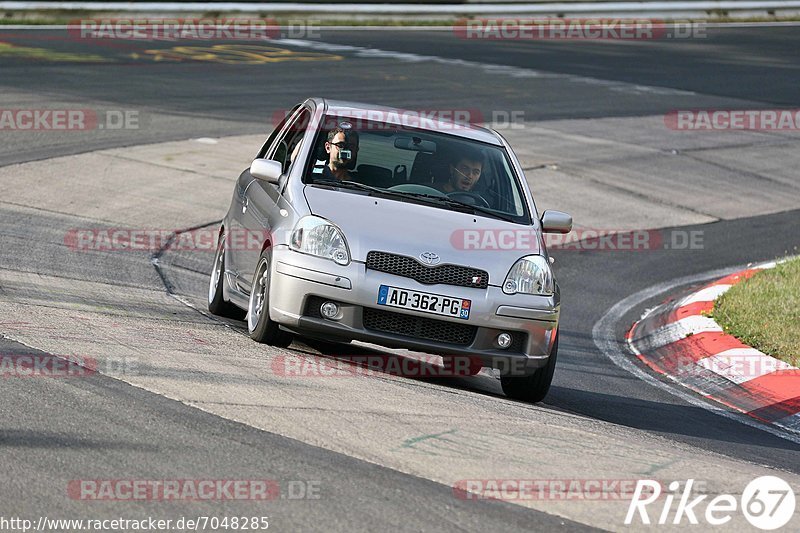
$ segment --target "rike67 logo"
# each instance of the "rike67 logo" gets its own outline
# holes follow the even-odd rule
[[[707,524],[714,526],[721,526],[729,523],[735,514],[741,512],[749,523],[756,528],[763,530],[775,530],[784,526],[793,518],[796,504],[795,495],[790,485],[781,478],[774,476],[763,476],[753,480],[747,485],[739,498],[729,494],[719,494],[706,503],[707,493],[692,498],[694,479],[688,479],[682,488],[680,482],[674,481],[668,485],[668,492],[662,491],[662,483],[652,480],[638,480],[624,523],[628,525],[639,523],[647,525],[653,524],[698,525],[702,519]]]

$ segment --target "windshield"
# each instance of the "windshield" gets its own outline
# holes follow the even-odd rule
[[[445,133],[407,128],[381,122],[355,121],[340,117],[327,116],[316,138],[312,153],[304,174],[304,183],[322,186],[339,186],[345,193],[374,194],[397,200],[421,202],[438,208],[473,213],[529,225],[530,219],[522,191],[504,148],[462,138]]]

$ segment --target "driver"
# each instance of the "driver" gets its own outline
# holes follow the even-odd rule
[[[354,176],[350,171],[355,165],[359,147],[359,140],[358,133],[350,129],[346,129],[338,127],[328,133],[325,148],[329,156],[329,161],[323,170],[322,177],[327,179],[348,180],[352,180]]]
[[[480,153],[473,150],[460,152],[454,156],[449,165],[449,178],[447,182],[443,184],[442,191],[446,193],[456,192],[460,191],[465,192],[470,192],[480,179],[483,165],[482,161],[483,159]]]

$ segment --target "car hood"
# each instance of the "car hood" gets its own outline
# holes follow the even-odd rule
[[[364,262],[369,251],[384,251],[417,258],[425,251],[439,255],[440,264],[454,264],[483,269],[490,273],[490,284],[500,285],[511,267],[520,257],[540,253],[540,241],[536,227],[513,223],[477,215],[451,211],[435,207],[356,193],[306,186],[304,191],[312,213],[331,221],[343,231],[353,260]]]

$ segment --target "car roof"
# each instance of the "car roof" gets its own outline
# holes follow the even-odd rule
[[[393,124],[404,125],[401,117],[431,117],[443,127],[439,130],[421,125],[420,128],[499,146],[503,144],[498,135],[489,129],[471,124],[467,125],[453,120],[448,120],[446,117],[460,111],[468,113],[473,110],[439,109],[424,109],[412,110],[347,101],[318,98],[308,98],[313,102],[324,107],[324,112],[327,114],[356,119],[368,120],[377,113],[380,121]]]

